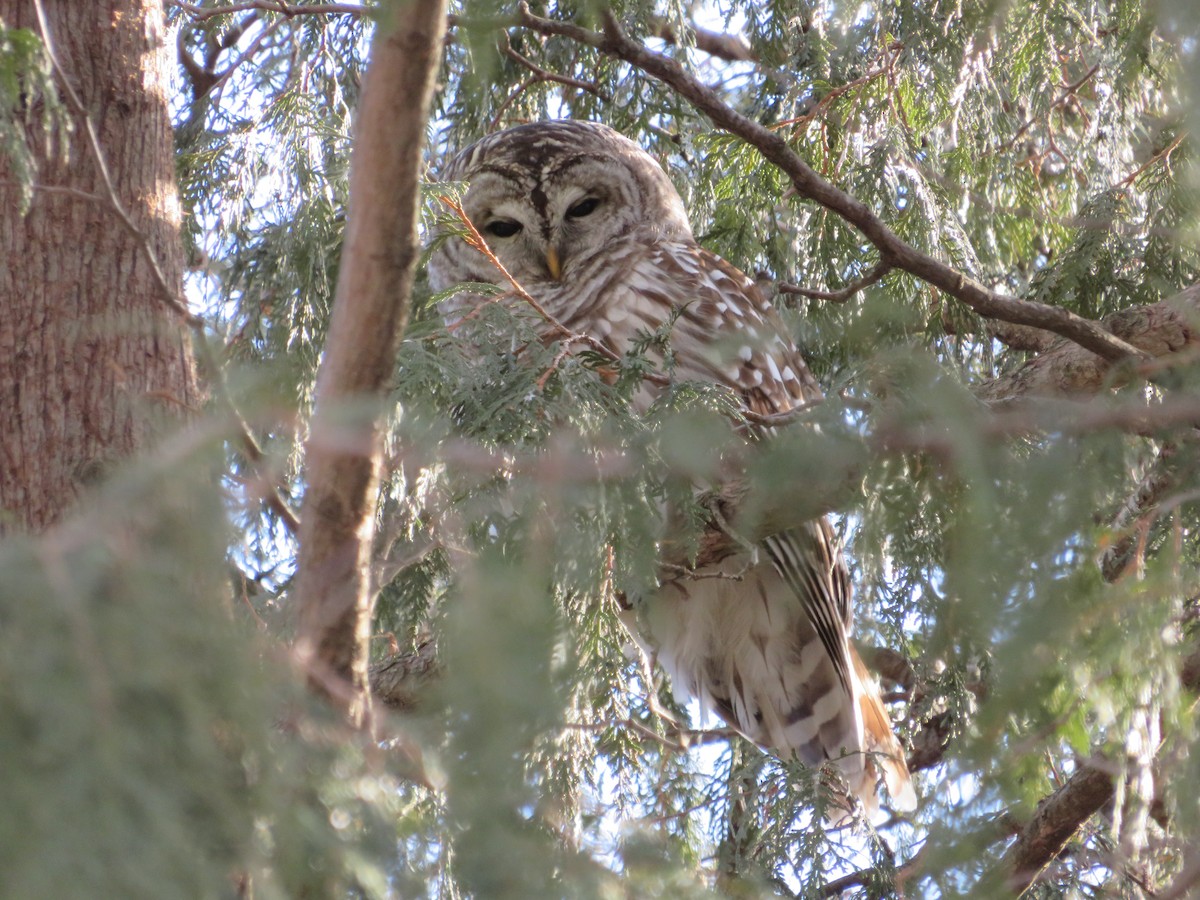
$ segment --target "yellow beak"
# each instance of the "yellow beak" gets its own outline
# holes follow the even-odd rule
[[[548,247],[546,251],[546,262],[550,273],[555,280],[560,280],[562,272],[560,260],[556,250],[552,247]]]

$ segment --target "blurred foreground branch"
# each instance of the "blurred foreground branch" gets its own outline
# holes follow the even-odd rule
[[[352,158],[349,215],[332,320],[317,383],[314,417],[306,450],[307,477],[296,589],[300,618],[297,652],[308,669],[313,688],[339,703],[346,696],[331,688],[331,678],[349,685],[347,710],[353,722],[365,724],[369,705],[367,664],[372,602],[371,553],[382,446],[383,412],[401,335],[406,321],[420,245],[417,225],[422,148],[445,24],[444,0],[431,1],[385,11],[372,43],[370,63],[365,76]],[[375,408],[364,410],[360,405],[373,399]]]

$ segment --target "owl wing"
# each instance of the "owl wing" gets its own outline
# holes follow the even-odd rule
[[[764,416],[783,413],[822,397],[822,393],[774,308],[749,277],[721,258],[695,245],[666,244],[656,247],[634,274],[650,293],[658,292],[677,309],[678,317],[671,335],[677,352],[682,345],[690,352],[681,355],[682,377],[718,382],[739,392],[747,409]]]
[[[677,374],[681,379],[711,381],[736,390],[746,408],[764,417],[787,412],[821,397],[821,391],[778,315],[751,279],[726,261],[695,245],[662,245],[653,249],[629,274],[627,284],[658,313],[644,312],[643,320],[663,320],[662,309],[669,306],[676,318],[671,334]],[[828,521],[822,518],[766,539],[761,545],[779,577],[799,601],[834,670],[846,698],[841,723],[861,736],[855,742],[880,755],[884,777],[896,804],[909,809],[916,803],[903,755],[877,687],[848,639],[853,617],[849,572]],[[845,765],[853,790],[870,809],[874,806],[875,771],[869,759],[860,766],[851,761]],[[738,699],[709,693],[718,709],[733,723],[738,725]],[[784,693],[795,697],[796,691],[784,685]],[[786,742],[789,728],[781,733]]]
[[[786,412],[823,396],[818,385],[775,310],[750,278],[725,260],[698,246],[661,245],[637,268],[631,281],[647,294],[689,298],[683,305],[675,303],[677,317],[671,336],[680,379],[717,382],[738,392],[746,408],[765,417]],[[854,696],[851,685],[853,667],[848,654],[847,634],[853,623],[849,575],[827,520],[821,519],[763,542],[774,566],[800,599],[849,696]]]

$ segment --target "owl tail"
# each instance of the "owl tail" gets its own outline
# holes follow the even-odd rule
[[[861,802],[869,815],[877,809],[876,784],[881,774],[895,809],[909,812],[916,808],[917,798],[906,763],[903,749],[895,736],[890,716],[882,701],[877,682],[867,669],[855,649],[851,645],[850,653],[856,676],[857,699],[863,723],[864,749],[869,755],[861,776],[850,785],[851,791]]]

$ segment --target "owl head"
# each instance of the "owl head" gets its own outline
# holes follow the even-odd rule
[[[583,121],[555,120],[518,126],[487,136],[454,157],[441,173],[442,180],[469,182],[462,206],[500,261],[524,288],[533,291],[571,283],[572,277],[626,243],[693,240],[683,204],[669,178],[656,161],[632,141],[605,125]],[[497,282],[500,274],[481,254],[456,237],[444,243],[430,260],[430,281],[436,291],[464,281]]]

